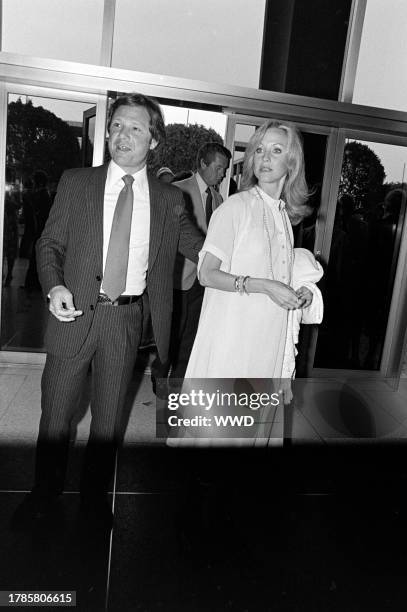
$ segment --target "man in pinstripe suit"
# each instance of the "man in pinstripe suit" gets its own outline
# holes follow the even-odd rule
[[[46,515],[63,489],[68,455],[70,424],[89,370],[92,366],[91,424],[81,481],[81,507],[85,517],[106,526],[111,526],[112,516],[107,500],[107,491],[114,470],[115,452],[124,435],[121,425],[124,399],[133,370],[142,330],[142,294],[148,289],[153,329],[159,355],[162,362],[167,359],[171,324],[173,271],[177,250],[196,262],[203,238],[187,217],[181,191],[150,176],[145,168],[148,155],[166,135],[161,109],[155,101],[137,93],[117,98],[110,110],[108,126],[111,163],[99,167],[69,170],[62,176],[49,219],[37,247],[38,269],[42,288],[49,301],[50,318],[45,337],[47,356],[42,382],[42,412],[37,446],[35,487],[14,515],[15,526]],[[124,190],[123,175],[129,175],[132,206],[127,273],[124,291],[114,300],[109,299],[104,283],[109,244],[120,192]]]

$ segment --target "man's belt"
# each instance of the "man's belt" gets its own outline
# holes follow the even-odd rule
[[[106,294],[99,294],[97,301],[97,303],[101,305],[112,306],[117,306],[128,305],[134,303],[138,301],[142,298],[142,295],[125,295],[119,296],[116,300],[112,301]]]

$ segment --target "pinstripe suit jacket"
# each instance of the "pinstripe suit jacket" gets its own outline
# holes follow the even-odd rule
[[[104,193],[108,164],[98,167],[74,169],[65,172],[60,181],[56,198],[44,230],[37,244],[38,273],[44,294],[48,294],[51,288],[57,285],[64,285],[72,292],[76,309],[82,310],[84,314],[72,322],[60,322],[50,314],[45,339],[46,350],[61,357],[72,358],[78,353],[86,339],[92,322],[103,275],[103,215]],[[187,216],[181,191],[149,175],[150,211],[150,236],[147,284],[154,335],[160,358],[164,362],[167,358],[171,324],[173,275],[176,254],[178,250],[188,258],[196,261],[203,242],[201,235]]]

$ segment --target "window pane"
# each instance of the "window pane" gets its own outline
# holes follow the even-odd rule
[[[407,63],[407,38],[405,32],[407,20],[407,3],[403,0],[371,0],[367,2],[353,97],[353,103],[405,111],[407,107],[407,89],[406,85]]]
[[[0,346],[2,350],[41,351],[46,320],[48,315],[39,286],[36,270],[35,244],[44,227],[60,176],[65,169],[82,165],[84,148],[82,127],[84,114],[89,118],[94,108],[93,104],[10,94],[8,101],[6,158],[6,188],[4,214],[3,259],[3,271],[4,285],[2,295]],[[92,147],[92,133],[86,139],[86,148]]]
[[[261,88],[295,94],[337,100],[339,89],[352,0],[280,0],[269,0],[266,19],[263,63],[261,74]]]
[[[34,56],[87,63],[98,64],[100,55],[104,4],[103,0],[23,0],[3,0],[2,51],[12,52]]]
[[[380,366],[392,297],[399,250],[404,224],[406,201],[406,184],[400,181],[406,153],[406,148],[393,145],[359,141],[348,141],[345,147],[339,193],[328,264],[323,284],[325,311],[323,321],[319,328],[314,367],[365,370],[379,370]]]
[[[265,0],[204,0],[174,0],[168,3],[161,0],[120,0],[116,6],[115,26],[112,65],[116,67],[232,85],[258,88],[262,46]]]

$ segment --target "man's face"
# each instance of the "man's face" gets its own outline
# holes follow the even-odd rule
[[[115,112],[112,118],[110,126],[108,146],[111,157],[126,173],[133,174],[144,167],[150,149],[154,149],[157,145],[157,141],[152,138],[150,131],[150,117],[146,109],[141,106],[132,106],[122,105]]]
[[[202,178],[208,186],[213,186],[218,185],[222,181],[225,176],[229,163],[227,158],[223,154],[216,153],[214,160],[210,164],[206,165],[204,161],[200,159],[200,165],[199,172]]]

